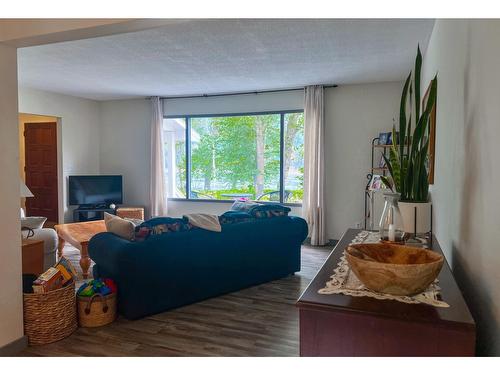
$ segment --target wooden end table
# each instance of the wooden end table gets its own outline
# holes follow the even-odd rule
[[[33,274],[37,276],[44,272],[44,241],[41,240],[27,239],[22,238],[22,274]]]
[[[59,238],[58,249],[58,259],[63,255],[63,249],[67,241],[69,243],[80,250],[80,261],[79,261],[82,271],[84,280],[88,278],[88,272],[91,264],[91,260],[88,254],[88,241],[96,234],[102,232],[106,232],[106,228],[103,220],[99,220],[95,221],[81,222],[76,223],[62,224],[54,225]]]

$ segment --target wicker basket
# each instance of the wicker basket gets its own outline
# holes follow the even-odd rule
[[[99,327],[110,323],[115,320],[117,315],[116,311],[117,299],[116,293],[112,293],[108,295],[104,296],[98,293],[90,297],[83,297],[79,296],[77,297],[79,326],[84,327]]]
[[[74,282],[60,289],[41,294],[28,293],[24,293],[23,297],[24,313],[24,331],[28,338],[29,345],[39,345],[51,343],[62,339],[72,334],[77,328],[75,285]]]

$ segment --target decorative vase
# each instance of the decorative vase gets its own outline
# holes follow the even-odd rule
[[[413,202],[406,202],[400,201],[399,204],[400,211],[403,219],[404,229],[405,232],[411,234],[420,234],[427,233],[431,231],[431,202],[425,202],[421,203]]]
[[[384,193],[385,202],[383,212],[379,224],[381,240],[393,242],[402,242],[404,238],[404,232],[403,219],[398,204],[400,193]]]

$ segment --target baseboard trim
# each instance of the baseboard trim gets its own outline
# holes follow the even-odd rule
[[[0,357],[8,357],[13,356],[17,354],[23,350],[28,346],[28,337],[24,335],[20,338],[9,343],[1,347],[0,348]]]
[[[322,246],[317,246],[320,247],[333,247],[337,244],[338,240],[333,239],[329,239],[327,243],[326,244]],[[307,237],[303,242],[304,246],[305,245],[311,246],[311,242],[310,237]]]

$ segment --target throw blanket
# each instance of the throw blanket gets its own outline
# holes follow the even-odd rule
[[[192,226],[211,231],[220,232],[222,231],[218,216],[209,214],[188,214],[183,216],[186,218]]]

